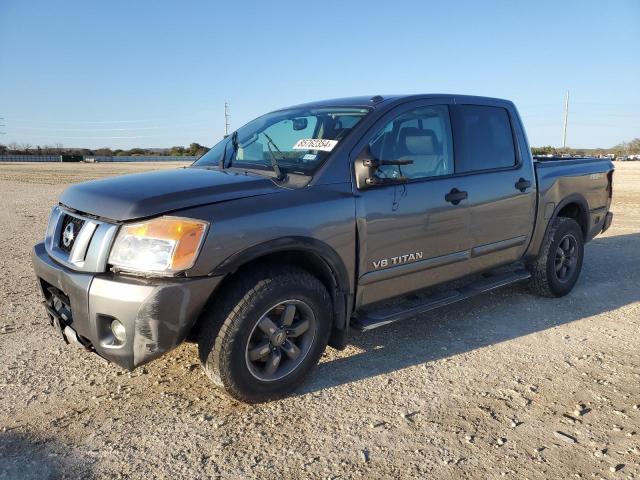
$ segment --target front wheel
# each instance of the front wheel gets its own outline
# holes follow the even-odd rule
[[[580,274],[584,253],[584,242],[581,228],[573,218],[557,217],[552,222],[539,255],[528,267],[531,273],[531,287],[538,294],[548,297],[559,297],[568,294],[573,288]]]
[[[327,344],[331,327],[331,300],[325,287],[317,278],[305,271],[297,269],[272,268],[245,274],[227,287],[221,304],[213,305],[213,311],[200,332],[199,343],[200,358],[204,369],[213,382],[241,401],[252,403],[266,401],[283,396],[300,384],[319,359]]]

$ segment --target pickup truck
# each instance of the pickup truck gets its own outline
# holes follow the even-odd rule
[[[215,384],[244,402],[262,402],[288,394],[303,381],[328,345],[341,350],[346,344],[350,329],[370,330],[515,282],[528,280],[534,292],[547,297],[560,297],[572,291],[581,270],[584,244],[611,225],[613,163],[607,159],[533,159],[519,114],[512,102],[491,98],[442,94],[360,97],[315,102],[278,110],[253,120],[219,142],[189,167],[121,176],[73,185],[66,189],[51,213],[45,239],[35,246],[31,256],[49,320],[66,340],[129,370],[165,354],[184,341],[197,342],[203,369]]]

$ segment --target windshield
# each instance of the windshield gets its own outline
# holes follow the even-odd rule
[[[250,122],[217,144],[206,154],[192,165],[195,166],[209,166],[220,165],[223,158],[225,167],[252,168],[263,169],[308,175],[321,165],[335,147],[370,110],[366,108],[313,108],[311,109],[292,109],[269,113]]]

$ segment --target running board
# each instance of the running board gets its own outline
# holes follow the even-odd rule
[[[369,311],[364,310],[357,313],[351,321],[351,327],[364,332],[398,321],[412,318],[437,308],[452,304],[492,290],[530,278],[530,273],[526,270],[520,269],[518,270],[489,276],[463,287],[436,294],[419,303],[409,302]]]

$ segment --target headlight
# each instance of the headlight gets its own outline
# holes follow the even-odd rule
[[[120,229],[110,254],[109,263],[120,270],[144,273],[171,274],[188,269],[193,266],[198,254],[208,226],[207,222],[196,220],[169,216],[138,223],[123,225]]]

